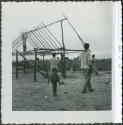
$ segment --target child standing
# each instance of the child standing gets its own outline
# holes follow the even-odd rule
[[[57,96],[57,83],[58,81],[60,85],[60,80],[59,79],[57,71],[58,73],[58,67],[57,63],[58,65],[56,55],[54,52],[52,55],[53,56],[50,60],[50,76],[53,88],[53,96]]]

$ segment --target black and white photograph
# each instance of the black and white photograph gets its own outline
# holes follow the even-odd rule
[[[2,23],[3,21],[2,36],[3,42],[8,41],[8,49],[6,46],[6,52],[10,54],[7,61],[12,65],[6,65],[6,68],[11,71],[11,78],[8,80],[12,81],[11,87],[9,91],[11,90],[11,99],[10,97],[11,109],[13,112],[22,111],[98,111],[112,111],[113,109],[112,99],[113,95],[113,65],[114,57],[113,53],[114,41],[114,18],[113,12],[114,2],[112,1],[99,2],[93,2],[8,2],[2,3]],[[3,77],[3,81],[7,76],[7,75]]]

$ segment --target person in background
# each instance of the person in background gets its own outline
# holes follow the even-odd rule
[[[90,56],[89,44],[87,43],[85,43],[84,46],[84,51],[80,54],[79,59],[81,63],[80,69],[81,68],[82,69],[84,76],[84,85],[81,92],[84,93],[86,93],[87,92],[87,88],[88,90],[89,91],[91,92],[95,90],[91,88],[93,87],[92,86],[90,82],[91,78],[92,71],[93,73],[92,66]]]
[[[96,61],[94,53],[92,56],[92,63],[93,71],[97,76],[98,74],[96,66]]]
[[[57,83],[58,81],[60,85],[60,81],[58,75],[57,71],[58,73],[58,68],[56,54],[54,53],[53,52],[52,57],[50,60],[50,77],[53,88],[53,96],[57,96]]]
[[[66,78],[66,68],[65,59],[63,58],[65,58],[63,54],[61,55],[60,66],[61,74],[62,78]]]
[[[77,71],[77,70],[76,66],[77,68],[76,60],[74,60],[72,68],[72,71],[73,73]]]
[[[57,58],[57,62],[58,68],[58,72],[60,72],[60,61],[58,56]]]

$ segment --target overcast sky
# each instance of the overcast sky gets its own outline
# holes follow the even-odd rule
[[[112,52],[112,24],[113,26],[112,18],[113,14],[112,13],[112,7],[113,2],[5,2],[7,3],[2,3],[2,32],[6,37],[4,40],[11,42],[20,35],[20,32],[25,32],[26,30],[30,30],[37,26],[43,22],[44,24],[48,24],[58,20],[64,18],[62,14],[65,14],[68,18],[79,34],[83,39],[86,42],[90,43],[90,48],[92,52],[92,53],[96,54],[97,59],[98,58],[111,58]],[[64,32],[64,36],[66,48],[73,49],[82,49],[82,45],[77,36],[73,30],[67,22],[68,21],[64,21],[63,24]],[[50,29],[58,39],[60,42],[61,40],[60,24],[59,24],[52,26]],[[76,56],[78,54],[73,54],[72,57]],[[29,46],[28,49],[32,49]]]

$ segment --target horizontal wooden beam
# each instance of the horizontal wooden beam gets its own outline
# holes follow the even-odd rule
[[[30,32],[24,32],[28,34],[31,32],[34,32],[40,29],[42,29],[52,25],[56,23],[58,23],[62,21],[68,19],[66,18],[59,20],[49,24],[35,29],[28,31]]]
[[[63,48],[58,48],[58,49],[46,49],[46,48],[36,48],[36,50],[42,50],[42,51],[37,51],[37,53],[40,53],[40,54],[45,54],[46,52],[48,52],[48,54],[52,54],[52,51],[58,51],[58,50],[61,50],[62,51],[63,50]],[[67,51],[70,51],[70,52],[80,52],[85,50],[77,50],[77,49],[65,49],[65,52],[67,53]],[[19,52],[19,54],[23,54],[23,53],[28,55],[28,54],[34,54],[34,50],[26,51],[25,52]],[[55,52],[56,54],[62,54],[62,52]],[[12,53],[13,57],[16,53]],[[47,50],[47,51],[43,51],[43,50]],[[46,55],[47,55],[47,54]]]
[[[65,49],[65,51],[74,51],[72,52],[80,51],[84,51],[84,50],[72,49]]]
[[[53,48],[55,49],[42,48],[35,48],[38,50],[47,50],[54,51],[63,50],[63,48],[55,48],[57,49]]]

